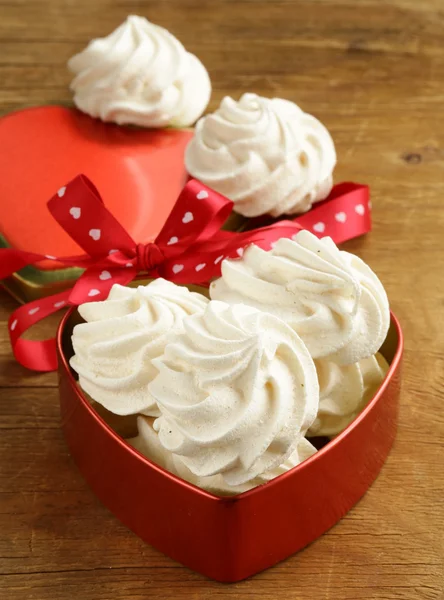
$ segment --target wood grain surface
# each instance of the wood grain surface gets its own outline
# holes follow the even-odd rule
[[[245,91],[291,99],[320,118],[334,134],[339,160],[335,179],[365,182],[371,185],[374,211],[374,232],[345,246],[366,260],[379,274],[405,330],[406,352],[398,437],[388,461],[372,488],[347,517],[319,540],[281,564],[246,581],[231,585],[217,584],[181,566],[142,542],[124,527],[93,497],[69,456],[59,427],[56,374],[29,374],[12,360],[6,329],[7,317],[17,304],[1,290],[0,299],[0,599],[9,600],[143,600],[147,598],[205,600],[212,598],[280,600],[435,600],[444,598],[444,159],[444,5],[442,0],[225,0],[0,0],[0,109],[2,113],[32,105],[71,102],[66,60],[92,38],[109,33],[130,13],[140,14],[169,29],[208,66],[214,87],[211,109],[228,93],[237,97]],[[53,331],[55,320],[42,324],[39,334]]]

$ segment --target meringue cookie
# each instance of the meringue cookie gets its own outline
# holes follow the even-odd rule
[[[185,332],[166,345],[164,355],[153,362],[160,372],[148,388],[157,403],[162,416],[154,422],[162,446],[180,457],[185,466],[196,476],[205,477],[221,474],[226,484],[237,487],[283,464],[294,451],[317,414],[319,393],[315,366],[304,344],[291,328],[275,317],[243,305],[230,306],[220,302],[210,302],[203,312],[183,320]]]
[[[69,60],[68,67],[75,75],[70,87],[74,92],[74,102],[79,109],[93,117],[119,124],[130,124],[145,127],[164,127],[168,125],[183,127],[192,125],[203,113],[209,101],[211,90],[211,84],[207,71],[197,57],[187,52],[180,42],[165,29],[151,23],[143,17],[129,16],[126,21],[107,37],[93,40],[83,51]]]
[[[291,239],[280,239],[272,250],[267,252],[253,245],[246,249],[241,259],[222,261],[222,277],[211,284],[210,291],[211,298],[232,304],[243,303],[274,314],[290,325],[306,344],[313,358],[327,358],[339,364],[353,364],[376,353],[380,348],[388,332],[390,317],[388,299],[382,284],[368,266],[358,257],[338,249],[331,239],[326,237],[320,239],[304,229]]]
[[[301,438],[295,450],[284,463],[246,483],[236,486],[229,486],[220,474],[204,477],[199,477],[189,470],[182,461],[180,456],[174,454],[164,448],[159,441],[159,437],[153,426],[153,419],[142,416],[137,418],[138,434],[135,438],[129,439],[128,443],[149,459],[171,473],[198,487],[217,495],[232,495],[242,493],[260,485],[264,484],[293,468],[314,454],[317,450],[307,439]]]
[[[197,123],[194,136],[186,149],[185,164],[188,171],[192,176],[229,198],[235,203],[235,211],[247,217],[253,217],[266,214],[276,217],[286,214],[300,213],[309,210],[313,203],[325,199],[330,192],[333,184],[332,173],[336,163],[336,155],[333,141],[327,129],[313,116],[303,112],[295,103],[281,99],[269,99],[249,93],[242,96],[238,102],[226,96],[215,113],[205,116]]]
[[[203,310],[208,302],[205,297],[159,278],[145,287],[131,288],[114,285],[106,301],[83,304],[79,308],[79,314],[87,321],[74,327],[72,339],[75,354],[70,361],[71,367],[78,373],[80,386],[93,399],[115,414],[128,415],[141,412],[148,415],[158,415],[159,411],[154,400],[148,392],[148,385],[158,372],[151,361],[162,354],[169,335],[182,330],[182,320],[187,316]]]
[[[308,433],[309,436],[335,436],[344,430],[364,408],[374,395],[384,379],[389,367],[385,359],[381,354],[377,354],[352,365],[342,366],[327,360],[315,361],[320,387],[320,400],[318,414]]]

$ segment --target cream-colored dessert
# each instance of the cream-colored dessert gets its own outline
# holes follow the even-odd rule
[[[71,84],[76,106],[89,115],[111,122],[157,128],[171,125],[179,127],[191,126],[203,113],[210,99],[211,85],[207,71],[197,57],[187,52],[181,43],[165,29],[151,23],[143,17],[131,16],[109,36],[91,41],[84,50],[70,59],[68,66],[75,76]]]
[[[316,452],[316,448],[304,437],[300,438],[297,447],[289,457],[279,466],[258,476],[252,480],[236,486],[230,486],[221,474],[203,477],[195,475],[184,463],[179,456],[165,449],[159,441],[159,437],[153,426],[153,419],[139,415],[137,422],[138,426],[138,436],[127,441],[136,449],[155,463],[173,474],[201,488],[218,495],[232,495],[241,493],[268,482],[296,466],[311,456]]]
[[[183,319],[187,316],[203,311],[208,302],[205,297],[159,278],[146,286],[132,288],[114,285],[106,301],[82,304],[78,309],[85,322],[74,327],[72,339],[75,354],[70,361],[71,367],[78,373],[80,386],[93,399],[115,414],[126,415],[141,413],[155,416],[159,414],[158,408],[148,389],[148,385],[158,372],[152,361],[162,354],[170,335],[183,331]]]
[[[273,314],[291,326],[304,342],[313,358],[325,358],[343,365],[356,363],[375,354],[380,348],[387,334],[390,319],[388,299],[382,284],[370,268],[356,256],[338,249],[331,238],[320,239],[304,229],[291,239],[280,239],[271,250],[267,252],[253,245],[247,248],[240,259],[223,261],[221,278],[212,283],[210,289],[210,298],[234,304],[242,303]]]
[[[179,457],[181,462],[197,477],[221,476],[227,486],[240,486],[281,466],[296,451],[318,411],[319,389],[315,366],[303,342],[289,326],[274,316],[243,305],[232,306],[213,301],[201,312],[183,320],[184,331],[167,344],[163,356],[153,361],[159,373],[149,386],[149,392],[157,403],[161,415],[153,424],[163,448]]]
[[[336,155],[333,141],[327,129],[313,116],[304,112],[295,104],[287,100],[263,98],[249,92],[236,101],[229,97],[224,98],[220,106],[215,112],[204,117],[197,123],[194,136],[186,149],[185,162],[188,172],[194,177],[232,200],[235,205],[235,211],[247,217],[269,214],[274,217],[308,211],[315,202],[325,199],[331,190],[333,183],[332,175],[336,162]]]
[[[315,361],[320,388],[320,398],[318,414],[308,433],[308,436],[335,436],[343,431],[365,407],[374,395],[384,379],[389,366],[382,354],[378,353],[373,356],[351,365],[342,366],[327,360],[321,360]]]

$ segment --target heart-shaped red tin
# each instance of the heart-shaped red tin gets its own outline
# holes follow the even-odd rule
[[[126,525],[144,540],[169,556],[194,570],[219,581],[232,582],[241,580],[271,566],[312,542],[340,520],[370,487],[385,461],[395,438],[400,387],[403,339],[401,327],[392,313],[390,331],[381,351],[391,365],[386,378],[366,408],[342,433],[302,464],[264,485],[234,497],[219,497],[191,485],[153,463],[128,444],[92,406],[79,387],[67,361],[72,356],[71,335],[76,317],[76,309],[71,309],[61,322],[58,333],[61,417],[63,430],[73,457],[84,477],[99,499]]]

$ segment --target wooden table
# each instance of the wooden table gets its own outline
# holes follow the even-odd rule
[[[332,132],[340,158],[335,180],[354,180],[371,184],[374,209],[374,232],[346,246],[360,255],[379,273],[406,334],[406,353],[398,438],[388,461],[371,490],[343,521],[304,551],[252,579],[231,586],[212,582],[171,561],[126,530],[92,495],[69,456],[59,426],[56,375],[28,373],[12,360],[6,328],[7,317],[17,304],[0,291],[0,597],[5,600],[105,600],[253,598],[268,600],[433,600],[443,598],[444,444],[444,15],[442,0],[300,0],[252,1],[193,0],[121,1],[113,0],[0,0],[0,110],[4,113],[24,106],[71,102],[66,60],[93,37],[109,33],[130,13],[141,14],[168,28],[206,63],[214,83],[213,110],[226,93],[237,97],[246,90],[290,99],[320,118]],[[53,331],[55,320],[40,327],[40,333]]]

